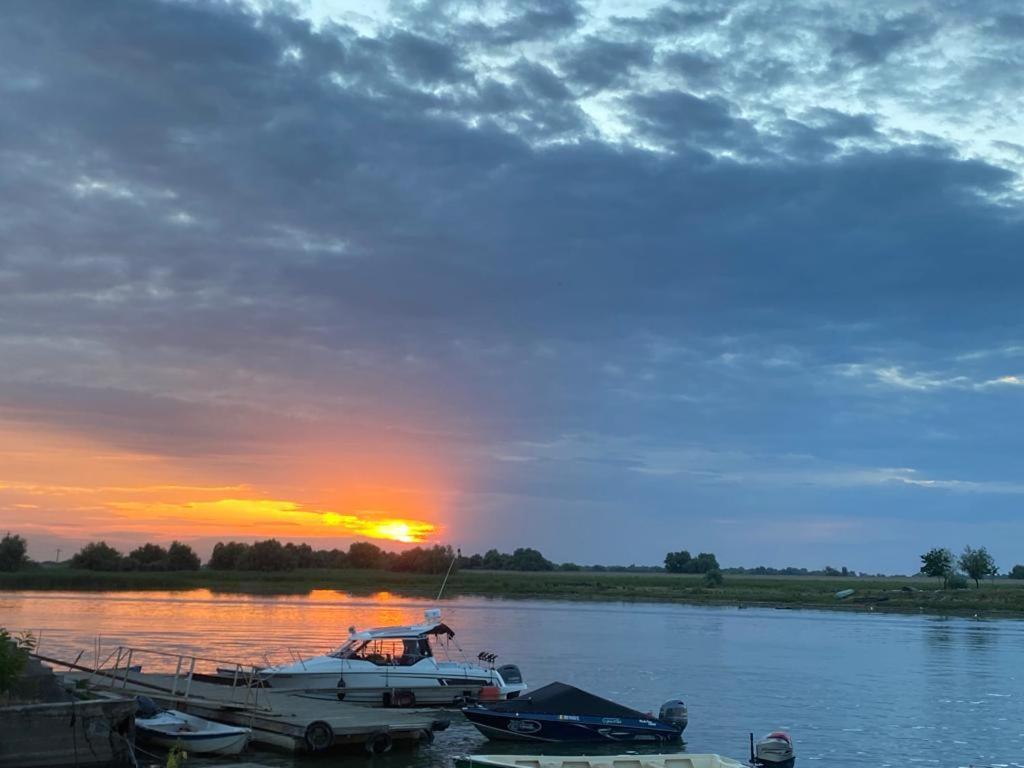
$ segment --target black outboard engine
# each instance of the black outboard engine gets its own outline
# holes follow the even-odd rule
[[[506,684],[520,684],[524,681],[522,675],[517,665],[511,664],[499,666],[497,670],[498,673]]]
[[[678,699],[674,699],[666,702],[661,706],[658,719],[663,722],[673,725],[678,728],[680,734],[684,731],[688,723],[688,711],[684,702]]]
[[[136,716],[144,719],[154,717],[162,711],[151,698],[141,695],[136,697],[137,709]]]
[[[752,764],[764,768],[793,768],[795,761],[795,757],[792,740],[788,733],[781,731],[776,731],[769,734],[755,745],[752,744]],[[753,735],[750,739],[753,743]]]

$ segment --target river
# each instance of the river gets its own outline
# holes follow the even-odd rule
[[[486,648],[500,654],[499,663],[517,663],[533,687],[559,679],[648,712],[674,696],[686,700],[691,722],[685,734],[687,750],[746,757],[747,735],[782,728],[793,733],[799,764],[832,768],[931,765],[953,768],[987,765],[1024,766],[1024,622],[867,613],[697,607],[661,604],[587,603],[460,598],[442,601],[444,615],[469,657]],[[331,591],[284,597],[223,595],[200,590],[182,593],[0,593],[0,626],[40,633],[43,654],[92,660],[97,635],[106,651],[120,644],[253,662],[266,651],[280,659],[287,649],[311,655],[340,644],[351,624],[360,627],[415,623],[433,603],[381,593],[365,599]],[[507,746],[487,742],[457,715],[454,724],[431,744],[414,751],[395,751],[373,763],[378,768],[443,766],[457,753],[508,751]],[[260,753],[257,761],[274,766],[320,766],[334,762]]]

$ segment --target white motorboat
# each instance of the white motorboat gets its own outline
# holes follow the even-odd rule
[[[714,754],[677,754],[636,754],[581,756],[531,755],[467,755],[455,758],[456,768],[749,768],[748,764]]]
[[[528,688],[515,664],[495,667],[496,654],[484,652],[479,654],[476,661],[450,659],[449,651],[461,652],[453,641],[454,631],[442,621],[440,609],[426,610],[424,623],[408,626],[385,627],[358,631],[350,627],[348,641],[331,653],[286,664],[265,667],[257,671],[256,678],[259,683],[273,690],[326,694],[348,702],[397,706],[409,706],[433,704],[458,704],[479,699],[512,699]]]
[[[168,749],[179,747],[189,753],[204,754],[237,755],[246,747],[251,735],[250,729],[211,721],[175,710],[151,713],[146,717],[135,716],[136,736],[139,741]]]

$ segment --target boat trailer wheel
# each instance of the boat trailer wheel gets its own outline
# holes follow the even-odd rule
[[[367,752],[372,755],[379,755],[387,753],[391,750],[393,743],[392,738],[387,731],[379,731],[369,738],[364,745]]]
[[[311,752],[320,752],[326,750],[333,744],[334,738],[334,733],[332,727],[327,723],[323,721],[316,721],[309,724],[305,732],[305,740],[308,747]]]
[[[419,740],[421,744],[431,744],[435,741],[435,736],[432,730],[428,729],[424,729],[420,732],[420,736]]]

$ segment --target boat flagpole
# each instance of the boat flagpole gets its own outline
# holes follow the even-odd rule
[[[436,599],[439,601],[442,597],[447,581],[456,563],[461,556],[461,549],[457,549],[454,557],[449,566]]]

